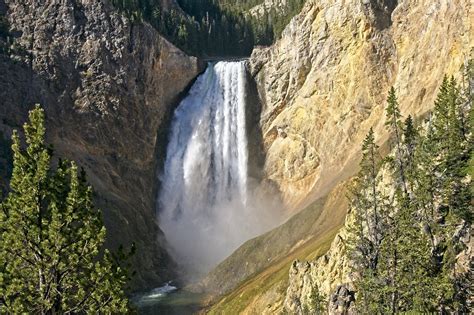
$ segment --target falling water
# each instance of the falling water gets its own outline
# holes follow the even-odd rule
[[[209,65],[206,71],[197,80],[186,97],[175,111],[163,174],[161,175],[162,189],[159,195],[159,217],[161,226],[173,253],[178,262],[196,272],[203,272],[224,258],[246,240],[262,232],[269,225],[259,222],[257,210],[250,204],[247,174],[248,154],[246,131],[245,101],[246,97],[246,75],[244,62],[219,62]]]

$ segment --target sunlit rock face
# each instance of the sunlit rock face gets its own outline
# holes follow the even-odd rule
[[[41,103],[46,110],[47,118],[48,141],[53,144],[58,156],[75,160],[87,171],[88,177],[96,192],[96,204],[103,210],[105,224],[108,230],[108,245],[113,247],[119,244],[129,245],[134,241],[140,254],[133,258],[134,268],[137,274],[132,283],[133,288],[150,287],[169,279],[172,266],[162,243],[163,238],[155,219],[156,150],[164,146],[156,137],[178,102],[178,96],[200,72],[196,58],[187,56],[164,39],[150,25],[137,23],[131,24],[127,18],[116,12],[110,2],[100,0],[30,1],[0,0],[0,10],[5,10],[15,41],[23,52],[11,57],[0,54],[0,130],[7,135],[25,121],[27,111],[36,103]]]
[[[250,70],[257,83],[262,106],[261,124],[266,157],[264,169],[265,176],[279,186],[287,207],[294,211],[330,191],[338,193],[338,200],[344,200],[346,195],[333,187],[356,173],[361,143],[369,128],[374,127],[378,144],[383,144],[388,137],[384,127],[386,98],[389,87],[394,86],[398,95],[402,115],[420,117],[432,109],[437,90],[445,74],[460,78],[462,68],[473,48],[473,5],[471,1],[438,1],[308,0],[301,13],[292,20],[274,46],[255,48],[250,59]],[[290,269],[289,288],[284,281],[273,284],[242,307],[244,314],[276,314],[285,308],[291,313],[308,300],[312,284],[316,283],[327,296],[337,301],[351,297],[351,287],[337,287],[348,282],[348,261],[343,258],[345,233],[343,229],[332,244],[330,251],[320,259],[312,262],[296,264]],[[242,295],[253,294],[251,284],[260,284],[259,276],[272,270],[273,264],[261,265],[250,274],[246,272],[245,256],[237,252],[227,260],[228,264],[211,274],[210,288],[242,274],[246,284],[232,295],[228,295],[216,305],[216,309],[240,303]],[[327,208],[333,216],[345,216],[348,206]],[[327,221],[322,228],[339,228],[341,221]],[[271,261],[273,255],[269,253],[257,259]],[[238,286],[234,282],[227,290]],[[335,289],[342,296],[334,296]]]
[[[445,73],[458,75],[473,46],[472,31],[472,2],[464,0],[447,1],[341,0],[308,0],[300,15],[294,18],[284,31],[281,40],[271,47],[255,49],[250,60],[252,73],[256,79],[263,104],[261,121],[267,158],[265,166],[266,175],[279,185],[287,205],[290,209],[297,209],[308,200],[328,191],[338,181],[354,173],[360,144],[368,129],[373,126],[380,142],[387,136],[383,128],[385,100],[389,87],[394,86],[398,94],[402,113],[405,117],[409,114],[420,116],[432,107],[435,93]]]

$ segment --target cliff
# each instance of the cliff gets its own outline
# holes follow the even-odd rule
[[[282,38],[270,47],[260,47],[254,50],[250,59],[250,70],[256,81],[262,105],[261,125],[266,156],[264,170],[266,177],[278,186],[290,213],[312,209],[318,214],[317,200],[328,195],[337,195],[339,199],[347,198],[338,186],[356,173],[362,141],[370,127],[374,127],[377,143],[385,144],[388,136],[384,127],[386,99],[389,88],[394,85],[398,95],[402,116],[422,117],[432,108],[437,90],[445,74],[459,77],[465,62],[470,58],[474,44],[472,36],[472,4],[468,1],[376,1],[308,0],[300,14],[293,19],[282,34]],[[215,289],[215,284],[244,275],[242,284],[238,286],[232,279],[224,295],[210,310],[217,314],[236,308],[243,314],[274,314],[283,310],[285,297],[288,310],[296,310],[288,301],[292,298],[293,290],[301,297],[310,295],[311,273],[326,293],[333,292],[338,284],[347,282],[347,262],[342,258],[344,231],[334,241],[328,254],[315,263],[292,263],[291,257],[310,261],[321,256],[329,248],[327,237],[333,238],[342,224],[341,220],[324,220],[318,228],[328,232],[319,235],[313,231],[285,245],[287,252],[266,250],[264,242],[272,233],[278,234],[276,229],[266,235],[248,242],[210,274],[208,286]],[[324,211],[331,217],[338,218],[347,214],[347,206],[329,206]],[[293,233],[299,229],[289,221],[277,229]],[[349,298],[350,288],[341,287],[341,301]],[[245,254],[249,248],[259,253],[258,258]]]
[[[146,23],[132,23],[117,12],[108,1],[91,0],[41,1],[0,0],[0,8],[7,18],[16,49],[7,55],[0,55],[0,130],[7,137],[26,120],[26,112],[36,103],[42,104],[47,114],[48,142],[53,144],[57,156],[76,160],[87,172],[89,181],[95,189],[96,205],[102,209],[108,233],[107,243],[109,247],[136,242],[138,253],[133,259],[134,269],[138,273],[131,284],[134,289],[142,289],[160,284],[172,276],[173,264],[164,249],[164,240],[155,218],[155,207],[157,154],[162,155],[165,147],[166,123],[179,99],[179,95],[200,71],[196,58],[187,56],[168,42]],[[165,1],[170,6],[174,1]]]
[[[345,225],[336,236],[331,244],[330,249],[322,256],[316,259],[308,261],[294,261],[290,268],[289,275],[288,285],[283,305],[287,312],[294,314],[304,314],[305,308],[311,307],[312,303],[311,298],[315,290],[318,290],[320,295],[324,297],[325,303],[327,302],[327,311],[331,314],[354,314],[358,313],[354,310],[355,290],[353,283],[355,276],[353,273],[353,262],[347,257],[348,249],[347,241],[349,236],[348,230],[352,222],[352,217],[349,215]],[[456,274],[461,275],[467,278],[471,277],[470,266],[474,260],[474,240],[472,226],[464,224],[459,226],[456,232],[459,236],[464,249],[457,255]]]
[[[445,73],[450,74],[458,73],[468,57],[473,46],[472,29],[472,3],[466,0],[444,1],[434,1],[353,0],[349,1],[335,0],[310,0],[286,28],[281,39],[272,47],[255,49],[250,60],[252,73],[256,79],[263,105],[261,123],[267,157],[265,168],[267,177],[279,184],[288,208],[299,209],[309,201],[328,192],[334,184],[354,173],[360,142],[372,125],[381,143],[386,137],[382,120],[386,96],[390,86],[395,86],[400,101],[402,114],[419,116],[429,110],[433,103],[433,97]]]

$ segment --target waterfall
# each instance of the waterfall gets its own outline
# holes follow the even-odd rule
[[[247,174],[248,154],[246,131],[246,72],[244,62],[221,62],[210,64],[205,72],[195,82],[188,95],[175,110],[163,172],[161,176],[162,188],[158,197],[160,227],[164,232],[172,253],[177,261],[192,270],[204,272],[224,258],[246,240],[262,232],[262,225],[258,221],[255,207],[250,202]]]

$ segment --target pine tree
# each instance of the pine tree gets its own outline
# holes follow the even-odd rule
[[[126,270],[119,265],[118,259],[106,250],[99,254],[105,239],[106,231],[102,223],[100,211],[94,208],[92,201],[92,188],[87,185],[84,172],[79,172],[74,162],[59,161],[56,170],[51,168],[52,152],[45,143],[44,111],[38,106],[29,114],[29,122],[24,125],[24,130],[27,148],[23,149],[16,131],[13,136],[13,172],[10,184],[11,192],[1,204],[0,221],[0,313],[33,313],[42,314],[77,313],[121,313],[127,311],[127,302],[123,289],[128,277]]]
[[[420,138],[420,142],[416,151],[415,152],[415,163],[417,167],[417,171],[415,181],[416,181],[416,185],[413,190],[421,207],[423,210],[426,220],[431,221],[434,219],[435,213],[435,193],[437,185],[437,180],[435,175],[436,169],[437,169],[433,158],[436,144],[434,138],[433,126],[430,122],[427,126],[426,130]]]
[[[417,147],[419,138],[418,130],[415,128],[413,120],[410,114],[405,121],[404,125],[403,144],[405,151],[406,167],[407,177],[411,178],[415,176],[416,169],[415,160],[415,151]],[[412,179],[407,179],[408,182],[412,181]]]
[[[354,283],[358,291],[358,308],[360,312],[377,311],[377,305],[373,303],[376,299],[372,296],[378,289],[379,283],[376,272],[379,259],[380,244],[384,236],[385,222],[385,205],[383,201],[384,198],[378,190],[378,187],[381,181],[378,173],[381,163],[381,159],[378,153],[378,147],[375,142],[374,133],[372,127],[363,142],[362,149],[362,158],[360,164],[360,170],[351,191],[351,205],[353,221],[349,229],[349,234],[348,245],[351,259],[354,263],[354,272],[359,275],[357,280]]]
[[[469,158],[472,145],[470,141],[466,141],[463,135],[463,127],[469,129],[467,123],[463,123],[461,114],[465,109],[455,80],[444,77],[441,87],[436,100],[432,119],[433,129],[432,146],[434,150],[432,154],[438,158],[435,163],[436,167],[436,188],[439,192],[439,198],[441,202],[437,209],[440,215],[445,216],[451,214],[463,219],[470,221],[472,216],[469,203],[470,195],[469,190],[463,180],[466,175],[466,164]]]
[[[380,250],[380,262],[377,273],[383,284],[380,288],[377,303],[386,307],[383,313],[389,312],[393,314],[402,311],[435,312],[436,302],[432,277],[431,242],[428,234],[424,233],[421,223],[418,218],[417,209],[398,188],[396,195],[395,210],[390,217],[390,222],[387,226],[386,234]]]
[[[354,188],[352,190],[352,208],[364,211],[355,213],[355,232],[356,238],[354,246],[356,247],[360,255],[360,263],[367,268],[374,269],[377,263],[377,252],[375,251],[379,242],[381,225],[380,212],[381,200],[376,188],[379,182],[377,175],[379,166],[378,147],[375,143],[373,128],[372,127],[364,140],[362,147],[362,158],[360,164],[360,170],[357,177]]]
[[[472,171],[472,107],[471,84],[464,96],[456,81],[445,77],[439,91],[433,112],[425,128],[417,130],[410,115],[403,125],[394,89],[389,90],[386,125],[392,136],[392,151],[384,161],[383,168],[388,167],[394,172],[385,182],[392,188],[391,198],[386,198],[381,195],[384,189],[379,180],[371,194],[371,179],[381,176],[380,172],[371,175],[369,166],[374,164],[368,158],[373,136],[371,131],[364,141],[361,167],[352,196],[351,208],[354,221],[349,231],[350,256],[359,277],[354,283],[358,291],[356,295],[356,308],[361,313],[442,313],[457,312],[464,313],[469,310],[467,303],[470,284],[463,274],[456,274],[455,266],[462,244],[459,240],[463,230],[472,223],[472,193],[471,180],[467,173]],[[374,234],[373,203],[376,199],[380,213],[378,233]],[[370,264],[370,253],[377,253],[375,264]],[[385,198],[390,202],[381,202]]]
[[[395,171],[397,176],[395,177],[399,180],[405,194],[408,192],[406,178],[404,161],[403,157],[402,142],[402,131],[403,129],[401,121],[401,114],[399,108],[399,106],[394,87],[391,87],[387,100],[387,104],[386,113],[387,120],[385,124],[388,130],[391,135],[392,139],[391,144],[396,148],[396,152],[393,163],[393,168]]]

